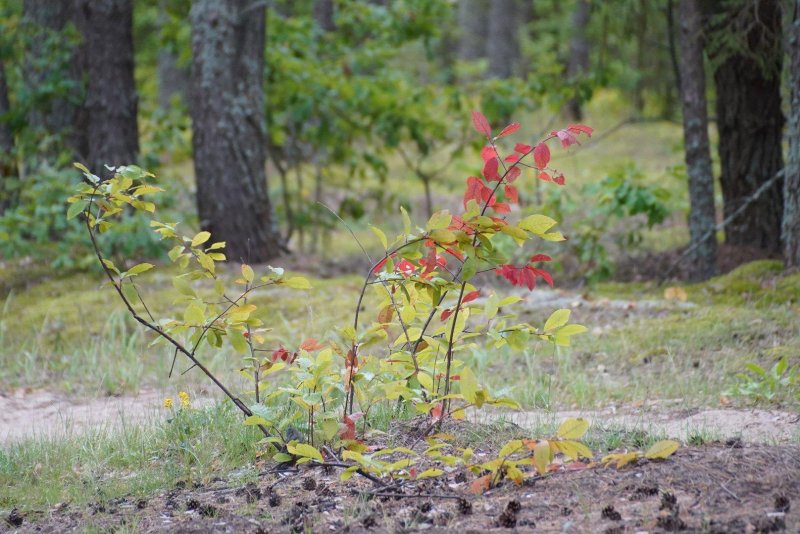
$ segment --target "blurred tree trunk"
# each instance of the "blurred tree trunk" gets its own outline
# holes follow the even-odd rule
[[[52,135],[62,135],[66,145],[78,155],[85,156],[87,152],[86,126],[84,112],[80,103],[83,97],[81,85],[84,70],[80,55],[81,47],[76,47],[66,64],[60,64],[63,47],[70,46],[67,37],[64,33],[67,25],[71,20],[77,24],[77,11],[75,2],[67,0],[54,1],[46,0],[25,0],[23,4],[23,21],[36,27],[36,36],[29,40],[23,72],[24,85],[31,91],[38,92],[44,98],[38,99],[36,106],[30,109],[26,118],[28,126],[41,132]],[[65,82],[64,77],[70,77],[75,84],[72,90],[61,90],[48,94],[42,89]],[[54,77],[59,77],[54,85]]]
[[[459,59],[466,61],[474,61],[485,57],[486,53],[486,26],[487,6],[485,0],[460,0],[458,4],[458,20],[459,34],[458,55]]]
[[[171,108],[171,100],[174,95],[179,95],[187,102],[187,93],[189,85],[189,69],[179,66],[176,54],[170,50],[162,50],[158,55],[157,61],[158,89],[158,93],[159,107],[165,110]]]
[[[1,119],[6,116],[10,110],[7,85],[5,75],[5,67],[2,59],[0,59],[0,215],[15,204],[15,185],[18,180],[15,145],[13,133],[7,121]]]
[[[76,0],[80,15],[80,29],[85,41],[85,54],[87,81],[85,105],[87,114],[88,154],[87,159],[90,167],[96,174],[105,173],[104,165],[115,166],[133,164],[137,161],[139,148],[137,120],[137,96],[134,78],[134,54],[132,32],[133,0]]]
[[[644,87],[645,83],[644,76],[646,69],[645,63],[650,59],[646,57],[647,47],[646,41],[648,20],[647,17],[647,0],[639,0],[639,4],[636,16],[636,70],[638,76],[634,90],[633,101],[634,109],[638,115],[642,115],[644,111]]]
[[[572,15],[572,38],[570,44],[570,54],[566,74],[570,82],[574,85],[580,82],[586,74],[589,68],[589,43],[586,33],[590,15],[591,7],[589,0],[578,0]],[[580,121],[583,117],[580,96],[575,96],[568,101],[566,108],[567,115],[574,121]]]
[[[268,196],[265,169],[264,93],[263,80],[266,16],[264,7],[249,0],[198,0],[193,3],[190,15],[192,26],[192,102],[190,107],[193,123],[193,143],[197,188],[197,202],[201,228],[211,232],[215,240],[227,242],[226,253],[229,259],[237,261],[264,262],[277,256],[282,250],[281,240],[273,222],[272,210]]]
[[[488,25],[487,54],[489,60],[488,73],[489,77],[501,79],[509,78],[513,75],[519,60],[518,23],[519,15],[516,11],[516,0],[492,0],[490,5]],[[481,21],[481,25],[485,27],[485,22]]]
[[[714,74],[717,95],[716,112],[720,139],[718,148],[721,165],[721,182],[726,218],[748,201],[748,207],[726,227],[726,242],[735,245],[758,247],[769,253],[779,253],[781,249],[781,230],[782,210],[775,207],[783,205],[783,180],[777,180],[755,201],[749,202],[761,185],[770,180],[783,168],[782,149],[782,130],[784,119],[781,108],[780,79],[783,58],[781,38],[781,3],[771,0],[742,0],[735,2],[718,0],[712,4],[712,32],[727,32],[723,38],[709,36],[718,43],[709,50],[710,56],[717,64]],[[734,47],[729,44],[730,39],[738,39],[739,45]]]
[[[690,277],[692,281],[706,280],[716,273],[717,243],[715,231],[714,183],[709,144],[701,14],[695,0],[680,0],[680,31],[681,65],[680,69],[685,155],[689,185],[690,209],[689,218],[690,246],[694,251],[690,257]]]
[[[800,269],[800,0],[794,0],[791,7],[792,15],[791,23],[788,27],[788,37],[787,41],[790,64],[789,68],[790,106],[789,133],[789,147],[787,163],[785,168],[783,230],[783,253],[787,268]]]
[[[335,8],[333,0],[314,0],[313,7],[313,16],[316,23],[324,32],[333,32],[336,28],[334,18]]]

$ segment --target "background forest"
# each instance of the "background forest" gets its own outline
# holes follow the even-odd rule
[[[800,483],[800,0],[0,0],[0,513],[11,528],[100,531],[411,531],[430,528],[608,532],[634,531],[767,532],[800,527],[800,512],[789,505]]]

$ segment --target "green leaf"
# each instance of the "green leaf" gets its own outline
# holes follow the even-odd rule
[[[460,384],[461,392],[467,402],[477,404],[477,392],[479,387],[476,376],[469,367],[464,367],[460,372]]]
[[[253,415],[245,418],[244,424],[248,426],[258,426],[256,425],[270,426],[273,424],[260,416]]]
[[[403,230],[405,235],[409,235],[411,231],[411,221],[408,213],[406,209],[402,206],[400,206],[400,209],[403,221]]]
[[[665,459],[672,455],[680,446],[679,442],[672,440],[663,440],[655,443],[646,451],[644,456],[649,459]]]
[[[196,247],[204,243],[209,240],[211,236],[210,232],[206,231],[201,231],[194,236],[191,242],[191,247]]]
[[[312,287],[308,280],[303,277],[293,277],[283,281],[283,284],[292,289],[311,289]]]
[[[546,472],[551,460],[551,448],[547,440],[540,440],[534,447],[534,465],[537,471],[540,475],[544,475]]]
[[[205,320],[205,316],[202,308],[195,303],[190,303],[187,307],[184,312],[184,321],[188,324],[194,326],[200,326],[204,324]]]
[[[453,242],[456,240],[456,236],[454,232],[449,230],[443,229],[438,229],[430,232],[429,237],[436,242],[442,244],[448,244]]]
[[[427,231],[431,232],[435,230],[445,229],[449,226],[452,219],[452,215],[450,214],[449,210],[442,210],[433,214],[427,223],[426,228]]]
[[[558,222],[553,219],[544,215],[539,214],[535,214],[525,218],[519,222],[518,227],[537,235],[542,236]]]
[[[590,426],[589,421],[583,418],[570,418],[562,422],[557,431],[558,436],[564,439],[576,440],[582,438]]]
[[[196,295],[194,291],[191,287],[187,279],[181,277],[173,278],[173,285],[181,294],[194,297]]]
[[[568,324],[558,330],[552,340],[558,345],[563,346],[570,346],[570,340],[572,335],[583,333],[587,331],[586,326],[575,324]]]
[[[73,218],[84,211],[85,211],[88,202],[76,201],[70,205],[67,211],[67,218],[68,220]]]
[[[498,458],[505,458],[518,451],[524,447],[522,440],[516,439],[518,440],[512,440],[506,443],[501,449],[498,454]]]
[[[281,452],[278,453],[277,453],[273,456],[273,460],[280,463],[289,462],[293,460],[293,457],[289,454]]]
[[[325,462],[319,450],[312,446],[308,444],[303,443],[299,443],[293,446],[288,446],[288,450],[292,453],[296,455],[312,459],[321,463]]]
[[[228,328],[227,331],[228,338],[232,346],[236,352],[241,353],[246,353],[249,347],[247,341],[242,332],[235,328]]]
[[[440,469],[431,468],[425,470],[420,473],[418,473],[415,479],[418,480],[426,478],[438,477],[445,473]]]
[[[111,260],[105,259],[101,260],[105,266],[110,270],[114,272],[119,275],[121,273],[120,272]]]
[[[571,312],[567,309],[559,309],[552,313],[545,323],[544,328],[544,332],[548,332],[567,324]]]
[[[370,226],[370,230],[377,236],[382,245],[385,251],[388,247],[388,241],[386,236],[384,232],[379,228],[375,226]]]
[[[151,269],[155,266],[149,263],[141,263],[134,266],[127,271],[127,276],[135,276]]]
[[[462,267],[461,274],[462,281],[467,281],[471,279],[475,275],[477,271],[477,262],[472,258],[468,257],[464,262]]]

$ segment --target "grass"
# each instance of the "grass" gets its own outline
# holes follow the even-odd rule
[[[241,485],[256,477],[255,462],[259,434],[254,428],[242,425],[240,415],[228,404],[222,404],[212,408],[183,410],[175,417],[150,426],[131,424],[116,429],[102,428],[79,434],[67,433],[46,438],[28,439],[0,448],[0,485],[5,489],[0,495],[0,509],[18,508],[43,511],[65,502],[77,505],[100,504],[121,496],[134,498],[146,497],[161,489],[174,487],[178,480],[185,483],[206,482],[215,476],[228,477],[234,470]]]

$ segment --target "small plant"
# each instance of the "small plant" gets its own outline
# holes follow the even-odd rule
[[[784,356],[770,368],[766,369],[757,364],[752,362],[745,365],[746,370],[750,373],[741,373],[736,375],[738,383],[724,393],[730,396],[742,396],[758,401],[773,401],[785,396],[790,398],[794,397],[800,400],[800,366],[795,365],[789,366],[788,357]]]
[[[521,297],[500,298],[490,290],[476,286],[480,273],[494,273],[514,285],[533,289],[540,279],[553,286],[553,277],[541,266],[552,258],[537,252],[521,263],[511,263],[499,243],[510,239],[519,247],[534,239],[552,243],[565,240],[552,218],[538,213],[514,220],[512,207],[520,197],[514,183],[526,173],[541,181],[563,186],[565,177],[550,165],[550,140],[557,141],[565,148],[578,143],[577,135],[593,133],[588,126],[570,125],[533,144],[518,143],[505,152],[498,142],[520,131],[521,125],[513,122],[495,135],[484,115],[472,113],[473,126],[485,139],[480,176],[467,177],[462,212],[437,211],[422,227],[416,227],[402,207],[403,232],[391,240],[378,227],[371,227],[385,253],[372,261],[356,303],[353,323],[325,336],[322,342],[310,338],[289,348],[269,337],[270,320],[250,301],[253,295],[274,287],[303,291],[312,288],[308,280],[272,266],[259,275],[251,265],[242,264],[231,291],[216,265],[226,260],[223,242],[214,242],[207,230],[183,236],[176,223],[154,220],[149,224],[161,239],[172,244],[167,256],[180,270],[172,279],[178,314],[158,319],[147,304],[140,276],[156,267],[149,262],[121,268],[103,253],[101,236],[113,234],[119,217],[128,210],[152,216],[157,206],[146,198],[162,190],[150,183],[153,175],[135,166],[117,167],[112,177],[103,181],[78,163],[86,182],[69,200],[68,218],[81,217],[90,238],[93,251],[109,282],[134,319],[157,336],[155,342],[171,346],[174,367],[179,354],[217,386],[245,416],[245,424],[260,428],[277,461],[307,463],[345,468],[345,476],[355,473],[373,480],[402,477],[417,479],[440,474],[438,469],[416,472],[414,447],[367,453],[356,426],[359,422],[362,438],[374,406],[395,404],[404,411],[426,416],[418,442],[447,419],[464,419],[468,410],[491,406],[519,407],[514,400],[491,395],[461,355],[479,342],[521,349],[536,339],[568,347],[571,337],[587,330],[581,325],[569,324],[570,310],[555,310],[542,327],[520,322],[506,309]],[[589,451],[573,439],[576,430],[562,427],[555,439],[506,445],[494,477],[518,479],[513,454],[526,447],[533,451],[532,464],[540,471],[558,453],[574,458]],[[252,384],[250,391],[234,392],[205,365],[205,353],[226,347],[241,355],[240,373]],[[439,463],[466,462],[469,454],[443,455],[436,443],[423,454]],[[371,314],[365,303],[378,303]]]

